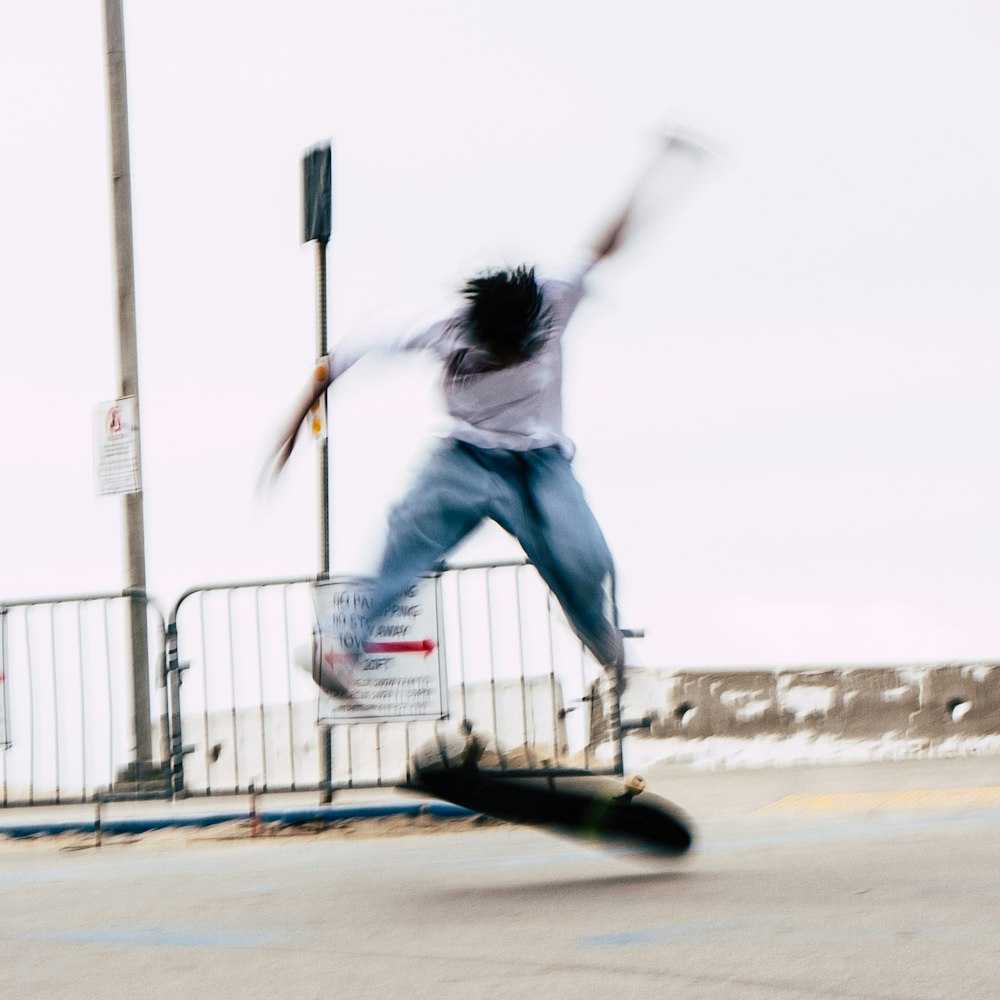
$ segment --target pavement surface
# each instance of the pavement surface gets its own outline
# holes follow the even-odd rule
[[[290,997],[531,998],[683,997],[687,1000],[825,1000],[842,997],[869,1000],[995,1000],[1000,969],[1000,757],[980,756],[968,759],[703,771],[684,765],[654,765],[645,772],[651,790],[680,804],[696,821],[697,847],[683,859],[655,862],[529,829],[459,817],[419,815],[346,820],[329,830],[263,831],[253,838],[244,819],[104,838],[99,849],[92,831],[34,838],[0,838],[0,996],[6,998],[181,998]],[[207,816],[220,802],[105,806],[107,813],[165,809]],[[342,805],[411,802],[384,790],[337,797]],[[94,807],[60,807],[51,816],[90,815]],[[8,826],[39,810],[9,810],[0,825]]]

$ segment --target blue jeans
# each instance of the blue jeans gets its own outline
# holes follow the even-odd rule
[[[439,445],[401,502],[391,511],[386,546],[372,592],[371,621],[378,619],[423,574],[430,571],[487,517],[495,521],[520,542],[524,552],[561,605],[574,631],[605,667],[620,670],[624,651],[606,586],[613,573],[613,561],[603,535],[566,458],[554,447],[521,452],[484,449],[450,438]]]

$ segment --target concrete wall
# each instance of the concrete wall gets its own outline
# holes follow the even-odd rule
[[[650,718],[649,734],[655,737],[686,737],[778,735],[805,731],[855,738],[877,737],[889,733],[913,737],[938,738],[1000,734],[1000,662],[886,667],[842,667],[823,669],[782,669],[743,671],[647,670],[631,672],[623,704],[623,719]]]

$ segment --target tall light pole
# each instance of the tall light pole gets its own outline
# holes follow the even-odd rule
[[[115,242],[120,396],[133,398],[137,453],[139,436],[139,391],[137,357],[132,218],[124,30],[122,0],[105,0],[108,90],[110,121],[112,190]],[[150,775],[152,761],[152,741],[150,707],[144,538],[143,495],[140,489],[123,497],[126,527],[127,590],[130,595],[130,632],[135,744],[131,779],[139,782]]]

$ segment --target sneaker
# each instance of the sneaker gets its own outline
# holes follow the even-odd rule
[[[360,661],[359,657],[325,646],[322,634],[314,635],[312,662],[312,678],[324,692],[334,697],[344,699],[352,699],[355,693],[356,679],[356,669]]]

